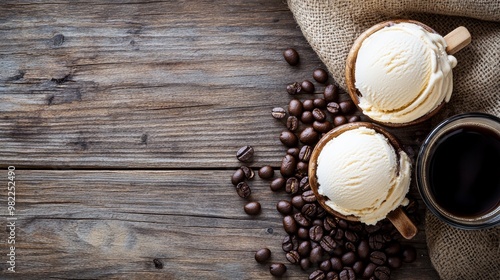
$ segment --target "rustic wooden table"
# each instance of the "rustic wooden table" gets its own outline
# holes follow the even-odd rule
[[[256,169],[268,163],[277,169],[285,150],[277,138],[284,126],[270,116],[271,107],[287,105],[290,98],[284,90],[285,84],[311,77],[312,70],[323,65],[303,37],[285,3],[281,0],[231,1],[102,1],[98,0],[49,2],[21,0],[5,0],[0,5],[0,145],[1,185],[8,185],[8,166],[15,166],[15,210],[12,217],[8,213],[6,187],[1,190],[0,221],[8,230],[0,232],[0,279],[272,279],[267,266],[256,263],[253,258],[254,251],[267,246],[273,251],[272,261],[287,262],[280,247],[284,234],[280,215],[275,209],[276,202],[288,195],[269,191],[269,182],[257,178],[252,182],[253,198],[263,205],[262,214],[256,217],[247,216],[243,210],[244,200],[237,196],[230,182],[230,176],[240,165],[234,154],[243,145],[252,145],[257,153],[251,166]],[[431,266],[426,248],[424,227],[419,225],[420,232],[410,243],[417,247],[418,260],[393,272],[393,279],[439,279]],[[8,273],[9,233],[8,218],[15,218],[15,273]],[[290,45],[300,52],[302,63],[297,67],[288,66],[280,53]],[[417,127],[394,131],[405,144],[413,143],[413,132],[428,130],[428,123]],[[288,265],[287,278],[304,279],[309,275],[296,266]],[[153,259],[160,259],[163,269],[156,268]]]

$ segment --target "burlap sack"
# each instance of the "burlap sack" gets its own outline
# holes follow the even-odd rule
[[[500,0],[423,0],[419,1],[407,0],[369,0],[365,1],[319,0],[288,0],[289,7],[308,42],[325,64],[339,85],[345,89],[345,64],[348,53],[354,41],[364,30],[381,21],[399,18],[414,19],[424,23],[443,35],[462,25],[468,28],[472,36],[472,44],[454,55],[458,61],[457,67],[453,69],[454,81],[454,91],[451,100],[434,120],[438,121],[455,114],[472,111],[489,113],[500,117],[500,33]],[[440,277],[445,280],[468,279],[500,279],[500,227],[486,230],[466,231],[453,228],[443,223],[431,214],[426,214],[426,232],[430,258]]]

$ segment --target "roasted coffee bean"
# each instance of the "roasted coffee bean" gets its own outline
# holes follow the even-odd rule
[[[342,270],[343,265],[340,258],[338,257],[333,257],[329,259],[331,260],[330,261],[332,266],[332,270],[339,272]]]
[[[283,227],[286,232],[290,234],[294,234],[297,231],[298,227],[297,223],[293,217],[288,215],[283,218]]]
[[[303,110],[308,111],[312,111],[314,108],[314,104],[312,99],[307,99],[302,101],[303,105]]]
[[[385,249],[385,253],[390,256],[397,255],[401,252],[401,246],[399,242],[393,241],[389,243]]]
[[[244,207],[244,211],[249,215],[257,215],[260,213],[261,209],[261,204],[258,202],[248,202]]]
[[[358,122],[360,121],[360,117],[356,115],[352,116],[351,116],[347,118],[348,123]]]
[[[385,264],[385,263],[387,259],[386,254],[380,251],[374,251],[370,253],[370,258],[369,258],[371,262],[377,265],[381,265]]]
[[[345,116],[341,115],[337,115],[333,120],[333,124],[336,126],[339,126],[344,124],[347,123],[347,120]]]
[[[307,270],[311,267],[311,263],[309,259],[308,258],[304,258],[300,260],[300,265],[301,269],[305,271],[306,270]]]
[[[324,272],[325,271],[319,270],[315,270],[317,271],[313,271],[309,276],[308,279],[311,280],[324,280],[326,276]]]
[[[294,175],[297,163],[297,160],[291,155],[287,154],[282,160],[281,166],[280,169],[280,173],[285,177],[290,177]]]
[[[286,110],[281,107],[275,107],[274,109],[273,107],[271,114],[273,118],[278,119],[283,119],[286,115]]]
[[[321,109],[315,108],[312,112],[313,116],[316,121],[320,121],[321,122],[325,120],[326,116]]]
[[[233,185],[236,185],[241,182],[245,180],[246,178],[244,173],[243,170],[239,169],[237,169],[233,174],[231,178],[231,181]]]
[[[251,194],[251,190],[249,186],[246,182],[240,182],[236,187],[236,191],[238,195],[242,198],[246,198],[250,196]]]
[[[286,267],[283,263],[274,263],[270,265],[270,273],[274,276],[279,277],[283,276],[286,272],[287,268]]]
[[[314,247],[311,251],[309,258],[312,263],[317,263],[321,261],[322,261],[324,252],[323,248],[319,246],[318,247]]]
[[[299,125],[299,121],[297,117],[293,116],[289,116],[287,119],[286,126],[288,129],[289,130],[293,132],[294,131],[296,131]]]
[[[282,247],[283,251],[287,252],[298,249],[298,240],[296,236],[294,235],[289,235],[285,236],[282,242]]]
[[[297,137],[293,132],[289,131],[283,131],[280,135],[280,137],[279,138],[283,145],[287,146],[288,147],[293,147],[297,146],[298,142],[298,138]]]
[[[282,190],[285,187],[286,181],[283,177],[281,177],[274,179],[270,184],[270,189],[274,192]]]
[[[285,189],[286,192],[292,194],[296,194],[299,190],[299,182],[297,178],[295,177],[291,177],[286,180]]]
[[[307,176],[308,172],[308,163],[303,161],[299,161],[297,164],[296,174],[301,178],[305,176]]]
[[[291,203],[289,201],[285,200],[282,200],[277,203],[276,207],[279,213],[284,214],[282,215],[287,215],[292,213],[293,211],[293,207]]]
[[[314,107],[320,109],[325,109],[327,105],[327,101],[326,103],[325,99],[321,98],[317,98],[313,100]]]
[[[417,212],[419,208],[418,201],[415,199],[411,197],[410,196],[408,205],[404,207],[406,213],[411,215],[416,213]]]
[[[299,148],[295,147],[294,148],[290,148],[287,150],[287,154],[291,155],[296,158],[298,157],[300,151]]]
[[[347,252],[348,251],[356,252],[356,245],[353,243],[348,241],[348,242],[345,243],[344,246]]]
[[[302,178],[299,185],[299,189],[303,192],[310,190],[309,178],[310,177],[306,176]]]
[[[312,221],[312,225],[315,226],[321,226],[322,228],[323,224],[323,223],[321,219],[315,219]],[[319,207],[318,205],[317,208]]]
[[[314,84],[308,80],[304,80],[301,84],[302,91],[305,93],[314,93],[315,89]]]
[[[317,200],[315,195],[313,191],[311,190],[307,190],[309,191],[305,191],[302,195],[302,197],[304,201],[309,203],[314,202]]]
[[[319,69],[315,69],[313,73],[313,78],[319,83],[323,83],[323,84],[327,82],[328,80],[328,74],[324,69],[318,68]]]
[[[374,275],[374,272],[377,267],[376,265],[372,263],[368,263],[366,266],[362,275],[362,277],[366,279],[369,278]]]
[[[297,251],[291,250],[293,251],[287,252],[285,256],[288,261],[293,264],[297,264],[300,260],[300,257]]]
[[[348,228],[352,231],[357,233],[361,233],[363,231],[363,227],[364,228],[362,223],[360,222],[350,222]]]
[[[344,235],[344,230],[340,228],[337,228],[334,238],[339,241],[343,239]]]
[[[337,247],[334,250],[332,254],[335,256],[342,257],[345,252],[343,244],[341,240],[337,240],[336,243],[337,243]]]
[[[299,117],[302,115],[303,107],[302,102],[301,102],[297,99],[292,99],[289,103],[289,105],[288,110],[290,115],[294,116]]]
[[[298,64],[299,63],[300,57],[297,51],[293,48],[288,48],[283,52],[283,56],[285,60],[289,65],[294,66]]]
[[[288,94],[293,95],[294,95],[301,91],[301,87],[299,83],[295,82],[294,83],[287,85],[286,90]]]
[[[315,204],[309,203],[307,204],[306,204],[302,207],[301,212],[306,216],[311,218],[315,216],[316,214],[317,208]]]
[[[298,157],[300,161],[309,162],[310,157],[313,149],[312,148],[312,147],[308,145],[305,145],[300,149]]]
[[[300,213],[295,213],[293,217],[294,217],[295,221],[301,226],[305,227],[309,227],[311,224],[310,220],[301,213],[299,212]]]
[[[323,209],[325,208],[319,207],[318,206],[317,213],[317,218],[324,218],[327,214],[327,212]]]
[[[318,265],[320,266],[318,266],[320,270],[324,271],[325,273],[331,270],[331,263],[329,259],[327,259],[323,261]]]
[[[315,130],[319,133],[325,133],[329,131],[333,128],[332,124],[328,121],[320,122],[318,121],[314,121],[312,125],[314,129]]]
[[[263,179],[269,179],[273,177],[274,175],[274,170],[271,165],[268,165],[261,167],[258,172],[259,177]]]
[[[393,257],[388,257],[387,262],[388,266],[396,269],[401,267],[402,266],[402,262],[401,258],[396,256],[391,256]]]
[[[369,241],[369,247],[374,250],[379,250],[383,248],[385,244],[385,241],[382,234],[377,234],[373,235],[370,235],[369,238],[368,243]]]
[[[364,240],[362,240],[358,245],[357,251],[358,255],[361,259],[366,259],[368,258],[370,253],[370,249],[369,246],[368,241]]]
[[[302,143],[312,146],[315,145],[318,140],[319,134],[311,127],[307,127],[300,133],[299,138]]]
[[[307,239],[309,235],[309,233],[308,229],[304,227],[300,227],[297,232],[297,236],[302,239]]]
[[[243,166],[240,167],[240,168],[243,172],[247,180],[248,179],[253,179],[255,174],[253,170],[252,169],[248,167],[243,165]]]
[[[347,230],[346,230],[344,234],[346,240],[354,243],[357,243],[359,238],[358,239],[358,235],[354,232]]]
[[[415,261],[416,259],[416,251],[414,247],[407,245],[402,248],[402,253],[403,261],[407,263],[410,263]]]
[[[325,217],[323,225],[325,230],[330,231],[333,229],[337,228],[337,224],[336,219],[330,216],[326,216],[328,217]]]
[[[331,271],[327,273],[326,276],[325,280],[338,280],[340,279],[338,273],[333,271]]]
[[[302,241],[299,245],[297,251],[298,252],[300,256],[304,257],[308,257],[312,248],[311,246],[311,242],[308,240],[304,240],[306,241]]]
[[[263,248],[259,250],[255,253],[255,260],[260,263],[262,263],[268,260],[271,256],[271,251],[267,248]]]
[[[370,234],[374,233],[380,230],[380,228],[381,228],[379,224],[374,224],[376,225],[365,225],[365,230]]]
[[[329,102],[326,107],[327,111],[331,113],[331,114],[335,114],[339,113],[340,109],[340,107],[338,103],[334,102]]]
[[[237,159],[242,162],[249,162],[253,160],[254,150],[255,149],[251,146],[247,146],[244,146],[239,149],[236,154]]]
[[[339,103],[340,109],[340,110],[343,114],[347,114],[353,111],[355,107],[354,103],[350,100],[346,100],[348,101],[343,101]]]
[[[305,201],[303,200],[302,195],[297,195],[293,197],[291,202],[294,207],[299,210],[305,205]]]
[[[314,241],[319,242],[323,237],[323,228],[320,226],[319,226],[315,225],[317,226],[312,226],[309,230],[309,238]],[[321,246],[321,243],[320,244]]]
[[[350,266],[354,264],[357,260],[356,258],[356,254],[353,252],[346,252],[341,258],[342,262],[344,265],[345,266]]]
[[[346,230],[349,226],[348,222],[346,220],[340,219],[337,222],[338,226],[342,229]]]
[[[354,274],[361,275],[363,273],[365,266],[364,268],[364,263],[362,261],[358,261],[354,263],[352,267],[354,272],[356,273]]]
[[[356,278],[354,270],[350,267],[344,267],[342,271],[339,274],[339,276],[340,280],[356,280]]]
[[[374,274],[375,277],[380,280],[386,280],[390,279],[390,270],[388,267],[384,266],[380,266],[375,269]]]
[[[337,247],[337,243],[333,240],[333,238],[327,235],[325,237],[324,235],[320,241],[320,245],[325,251],[329,253],[333,253],[334,249]]]
[[[324,92],[324,98],[327,103],[332,102],[336,102],[338,98],[338,88],[337,86],[333,84],[330,84],[326,86]]]
[[[314,122],[314,117],[311,111],[304,111],[301,116],[300,119],[302,123],[306,124],[310,124]]]

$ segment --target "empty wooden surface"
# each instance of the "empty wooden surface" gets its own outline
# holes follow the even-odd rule
[[[241,165],[234,156],[238,148],[248,144],[255,148],[254,170],[266,164],[278,167],[285,150],[277,138],[284,126],[269,115],[273,107],[287,105],[290,98],[284,90],[287,83],[311,78],[312,70],[323,65],[306,42],[283,1],[48,1],[12,1],[0,2],[0,168],[0,183],[7,185],[7,166],[16,166],[16,274],[7,272],[7,231],[0,231],[0,279],[272,279],[267,266],[258,264],[253,259],[254,251],[264,246],[272,249],[274,261],[287,262],[281,249],[283,234],[280,215],[275,209],[276,201],[289,197],[284,193],[271,193],[267,182],[259,179],[252,181],[252,199],[262,203],[262,215],[252,218],[243,212],[244,200],[237,196],[229,180],[231,173]],[[418,259],[393,273],[394,279],[438,279],[427,255],[424,230],[421,224],[417,236],[409,242],[417,247]],[[390,129],[408,146],[428,131],[428,123],[406,129]],[[289,67],[280,54],[289,45],[299,50],[302,63],[297,67]],[[2,224],[7,225],[7,190],[0,191]],[[289,264],[288,278],[305,279],[309,274]],[[157,269],[152,261],[156,258],[164,263],[163,269]]]

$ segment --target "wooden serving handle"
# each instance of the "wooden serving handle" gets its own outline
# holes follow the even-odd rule
[[[405,239],[410,239],[414,237],[418,231],[415,225],[408,217],[401,208],[402,207],[398,207],[398,208],[390,212],[387,216],[387,217],[399,232]]]
[[[471,43],[471,35],[467,29],[463,26],[459,26],[445,36],[444,35],[444,40],[445,40],[447,44],[446,51],[448,54],[452,55],[459,51],[466,46]]]

